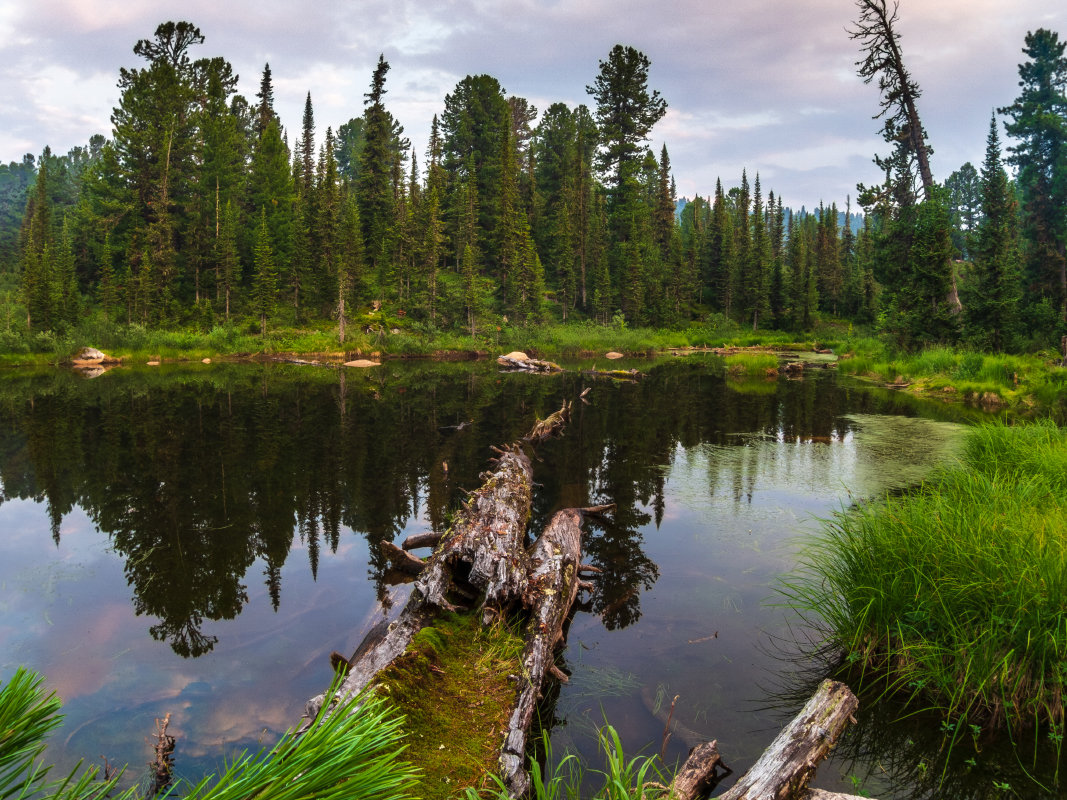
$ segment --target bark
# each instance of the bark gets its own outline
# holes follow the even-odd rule
[[[485,481],[460,510],[455,521],[421,571],[408,601],[397,620],[389,625],[386,634],[348,661],[347,672],[338,695],[341,699],[356,694],[368,685],[380,671],[392,664],[404,652],[417,632],[431,623],[442,610],[455,610],[458,603],[482,599],[483,621],[487,622],[521,601],[527,593],[529,559],[525,549],[526,526],[529,518],[532,488],[532,470],[529,457],[522,450],[522,443],[536,443],[559,433],[569,418],[569,404],[565,402],[558,411],[534,425],[528,435],[501,452],[492,473],[483,473]],[[306,730],[321,707],[325,695],[318,695],[307,702],[302,730]],[[393,550],[414,558],[394,545]]]
[[[730,772],[723,763],[717,747],[717,740],[695,746],[691,749],[688,757],[670,785],[668,796],[673,800],[695,800],[706,795],[718,782],[722,778]],[[716,773],[720,766],[725,771],[720,775]]]
[[[458,512],[456,521],[438,546],[415,585],[420,601],[448,610],[457,609],[449,597],[455,585],[483,596],[484,618],[489,622],[507,603],[509,598],[522,596],[526,589],[528,567],[525,549],[526,526],[529,518],[532,495],[532,467],[529,459],[517,443],[500,455],[494,471]]]
[[[852,719],[859,701],[844,683],[825,680],[796,717],[783,729],[757,761],[729,790],[719,796],[718,800],[854,800],[854,796],[807,788],[807,783],[814,775],[817,766],[827,755]],[[670,787],[670,800],[696,800],[730,771],[723,763],[715,741],[694,747]],[[723,776],[715,772],[720,766],[727,771]]]
[[[566,676],[555,666],[555,651],[563,640],[563,628],[583,582],[578,575],[581,564],[581,526],[585,513],[602,512],[610,507],[599,507],[595,509],[565,509],[556,513],[541,535],[530,548],[528,558],[531,569],[523,602],[530,610],[522,668],[519,674],[516,700],[509,722],[507,733],[500,757],[501,776],[511,796],[518,797],[526,793],[530,785],[525,766],[525,751],[537,704],[541,697],[543,685],[550,674],[566,683]]]
[[[398,547],[393,542],[381,541],[380,547],[386,557],[395,569],[413,575],[420,575],[425,566],[425,561],[413,555],[406,550]]]
[[[409,550],[418,549],[424,547],[435,547],[443,539],[443,534],[438,532],[428,532],[420,534],[413,534],[409,536],[402,542],[401,546],[403,550]]]
[[[817,764],[827,755],[847,726],[859,704],[856,696],[842,683],[826,679],[801,711],[779,734],[755,764],[738,781],[733,787],[721,796],[721,800],[783,800],[802,797],[808,782],[814,774]]]

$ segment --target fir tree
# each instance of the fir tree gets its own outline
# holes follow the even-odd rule
[[[1021,92],[1015,103],[999,111],[1012,119],[1006,126],[1007,133],[1018,141],[1010,148],[1011,162],[1019,168],[1017,181],[1021,194],[1025,248],[1026,278],[1032,303],[1046,298],[1057,311],[1062,322],[1067,322],[1067,216],[1063,213],[1067,205],[1067,72],[1066,42],[1060,42],[1058,34],[1044,28],[1027,34],[1023,51],[1029,60],[1019,66]]]
[[[253,251],[253,267],[252,306],[260,321],[261,335],[266,335],[268,317],[273,313],[276,301],[277,285],[277,277],[269,233],[266,224],[265,214],[261,212],[259,225],[257,229]]]
[[[1002,350],[1016,327],[1021,289],[1018,243],[1017,206],[1007,175],[1001,164],[1001,151],[995,116],[991,119],[984,164],[981,174],[982,206],[982,220],[975,233],[971,246],[974,256],[971,274],[973,288],[965,305],[965,323],[970,338],[977,344],[991,347],[996,353]]]

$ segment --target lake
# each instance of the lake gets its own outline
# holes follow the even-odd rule
[[[531,531],[539,531],[557,508],[615,502],[618,512],[585,536],[586,560],[603,570],[578,603],[561,663],[572,679],[551,696],[544,712],[555,752],[573,749],[598,767],[596,729],[607,721],[617,728],[629,753],[653,755],[662,749],[662,708],[678,696],[674,717],[685,727],[664,749],[668,763],[684,756],[690,734],[716,739],[735,778],[745,771],[825,675],[824,662],[811,654],[809,624],[781,604],[778,583],[795,569],[801,549],[826,517],[854,502],[908,486],[954,457],[967,411],[838,380],[834,370],[812,364],[801,379],[732,380],[718,357],[702,356],[625,363],[648,372],[641,381],[613,381],[581,375],[578,363],[562,375],[502,374],[493,363],[390,362],[368,371],[289,365],[194,364],[115,369],[91,380],[65,371],[14,371],[0,377],[0,603],[0,674],[6,679],[19,664],[39,670],[64,701],[66,723],[52,740],[50,756],[65,766],[80,758],[130,764],[130,781],[144,775],[155,719],[170,712],[177,773],[195,780],[241,749],[271,745],[330,680],[329,652],[349,653],[372,626],[401,607],[409,587],[396,583],[376,544],[443,527],[492,454],[489,447],[519,438],[534,422],[591,386],[587,404],[578,404],[565,436],[539,447]],[[862,698],[860,723],[818,772],[818,787],[884,797],[993,797],[992,780],[1009,781],[1020,796],[1045,797],[1010,753],[995,745],[952,753],[945,768],[952,795],[938,795],[929,778],[940,769],[936,719],[901,720],[892,702]]]

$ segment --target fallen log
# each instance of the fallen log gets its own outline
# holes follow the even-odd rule
[[[445,534],[438,532],[428,532],[420,534],[413,534],[407,537],[401,544],[402,549],[407,551],[424,547],[436,547]]]
[[[410,575],[420,575],[425,567],[425,561],[411,554],[407,549],[403,549],[388,541],[382,541],[379,545],[385,556],[394,568]]]
[[[562,372],[564,369],[557,364],[549,361],[529,358],[521,359],[510,356],[501,356],[496,359],[498,364],[514,371],[523,371],[539,373],[545,373]]]
[[[645,374],[636,369],[624,370],[620,369],[614,370],[603,370],[593,367],[592,369],[579,371],[581,375],[596,378],[605,378],[619,380],[629,380],[636,381],[646,376]]]
[[[444,533],[431,556],[424,562],[389,542],[382,547],[391,560],[418,574],[410,598],[397,619],[348,659],[338,656],[334,664],[346,673],[337,697],[344,698],[357,693],[401,660],[418,633],[448,611],[478,611],[483,625],[506,618],[519,608],[528,612],[522,660],[513,664],[517,684],[498,765],[516,797],[528,786],[524,754],[537,703],[550,676],[566,679],[555,665],[555,649],[562,639],[563,627],[579,590],[586,585],[579,577],[581,523],[586,515],[598,514],[611,507],[559,511],[536,542],[527,550],[525,529],[529,520],[533,482],[531,461],[524,449],[559,433],[569,420],[570,405],[565,402],[558,411],[533,425],[526,437],[504,449],[494,448],[499,455],[491,472],[483,473],[484,483],[457,512],[452,526]],[[305,714],[309,722],[322,706],[322,694],[308,702]]]
[[[521,670],[518,676],[517,698],[509,721],[507,733],[500,757],[501,777],[513,797],[524,795],[529,787],[529,778],[525,768],[525,752],[536,706],[542,695],[542,688],[549,673],[564,683],[568,679],[555,665],[555,653],[563,638],[563,628],[580,589],[587,585],[580,579],[581,553],[581,526],[585,513],[598,513],[612,507],[599,507],[595,509],[565,509],[556,513],[529,551],[530,574],[522,602],[530,611]]]
[[[719,800],[829,800],[848,796],[807,790],[807,783],[813,776],[817,766],[827,755],[851,721],[858,704],[857,698],[845,684],[825,679],[797,716],[779,734],[752,767],[727,791],[719,796]],[[714,769],[722,763],[716,748],[705,768],[709,775],[714,775]],[[672,800],[696,800],[699,794],[671,793]],[[690,764],[692,757],[685,764],[696,773],[700,772],[700,763]]]
[[[713,740],[696,746],[691,749],[687,759],[676,774],[668,790],[668,796],[673,800],[689,800],[705,796],[730,771],[723,762],[717,746],[717,741]],[[717,773],[720,767],[724,770],[722,774]]]

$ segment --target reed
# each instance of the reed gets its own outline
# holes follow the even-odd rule
[[[888,496],[836,514],[806,552],[799,576],[784,583],[788,602],[818,624],[828,645],[839,652],[868,687],[873,685],[940,712],[954,732],[970,725],[1013,732],[1044,725],[1052,736],[1062,736],[1067,658],[1067,517],[1067,434],[1048,421],[1022,425],[984,424],[968,434],[961,463],[901,496]]]
[[[401,759],[402,720],[383,699],[369,693],[334,704],[329,701],[336,696],[336,684],[310,729],[299,737],[289,730],[272,749],[238,755],[219,776],[209,775],[195,785],[172,786],[166,795],[193,800],[302,800],[336,800],[353,797],[381,800],[400,800],[411,797],[416,772]],[[50,767],[44,761],[45,739],[61,723],[60,700],[53,694],[44,693],[42,677],[19,667],[8,682],[0,686],[0,799],[36,797],[52,800],[131,800],[141,797],[138,786],[114,794],[119,775],[100,781],[97,768],[76,769],[59,780],[49,780]]]

